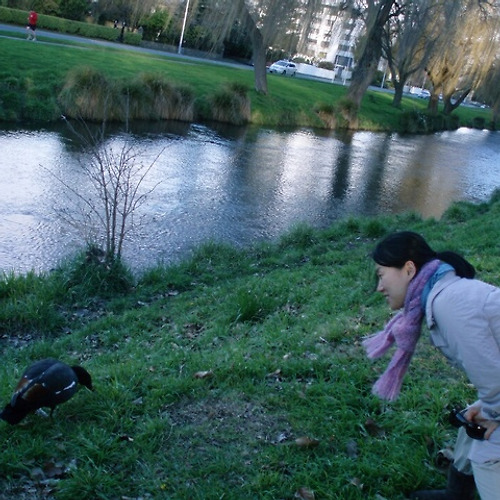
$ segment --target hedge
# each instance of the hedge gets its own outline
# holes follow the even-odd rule
[[[120,31],[111,27],[70,20],[49,15],[39,14],[38,17],[37,28],[43,29],[56,32],[109,41],[116,41]],[[0,7],[0,22],[16,25],[27,26],[28,12],[26,11],[4,7]],[[132,45],[140,45],[141,41],[140,34],[126,31],[124,35],[124,43]]]

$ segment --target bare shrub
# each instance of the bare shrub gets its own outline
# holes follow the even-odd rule
[[[67,121],[69,126],[83,144],[82,151],[79,162],[84,177],[89,186],[72,185],[61,176],[47,169],[68,191],[69,205],[57,211],[63,220],[80,231],[89,245],[96,245],[103,250],[106,263],[121,259],[124,242],[129,234],[139,225],[138,211],[145,202],[148,195],[157,187],[158,183],[152,187],[142,189],[146,177],[164,150],[159,152],[150,163],[144,164],[141,159],[141,152],[136,149],[129,136],[125,135],[121,146],[104,143],[104,125],[97,136],[92,134],[86,125],[82,123],[84,131],[80,133]]]

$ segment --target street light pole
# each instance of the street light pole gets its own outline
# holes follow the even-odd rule
[[[181,54],[183,41],[185,28],[186,24],[188,11],[190,0],[187,0],[186,5],[185,11],[182,28],[181,33],[178,50],[178,54]]]

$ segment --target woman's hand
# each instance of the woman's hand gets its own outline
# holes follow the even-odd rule
[[[479,415],[482,413],[480,407],[476,406],[472,406],[467,409],[464,415],[465,418],[470,421],[478,424],[487,429],[484,438],[487,440],[500,424],[499,422],[492,420],[485,419]]]

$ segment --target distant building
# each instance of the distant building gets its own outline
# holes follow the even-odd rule
[[[312,22],[311,28],[308,32],[301,35],[298,45],[299,55],[316,63],[323,61],[332,63],[338,79],[350,79],[354,61],[354,50],[357,39],[362,28],[362,24],[356,20],[339,16],[337,11],[341,0],[323,0],[322,10],[318,12]]]

